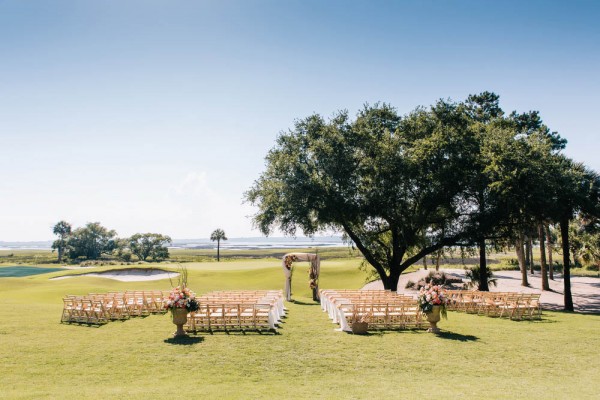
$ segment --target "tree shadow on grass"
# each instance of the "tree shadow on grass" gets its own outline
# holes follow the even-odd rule
[[[283,328],[281,326],[274,330],[270,329],[260,330],[220,330],[202,331],[203,334],[212,336],[214,335],[237,336],[276,336],[282,333],[278,331]]]
[[[382,337],[388,335],[410,335],[412,334],[417,335],[422,333],[422,330],[412,329],[407,329],[399,330],[391,329],[387,330],[370,330],[363,334],[356,334],[350,331],[344,331],[346,334],[359,337]]]
[[[442,331],[438,333],[435,335],[441,338],[458,341],[465,342],[474,342],[479,340],[479,337],[472,335],[465,335],[453,332],[446,331]]]
[[[107,324],[90,324],[84,323],[70,322],[72,323],[64,322],[60,322],[61,325],[76,327],[93,328],[100,328],[106,325]]]
[[[292,303],[296,305],[307,306],[319,306],[321,305],[317,302],[305,302],[297,300],[292,300]]]
[[[388,332],[378,331],[367,331],[366,333],[356,334],[350,331],[345,331],[346,334],[358,337],[371,337],[382,336]]]
[[[510,321],[516,323],[529,324],[541,324],[556,323],[560,322],[555,320],[542,317],[541,319],[515,319]]]
[[[204,337],[198,336],[183,336],[185,337],[181,337],[165,339],[164,342],[165,343],[173,345],[192,345],[200,343],[204,341]]]

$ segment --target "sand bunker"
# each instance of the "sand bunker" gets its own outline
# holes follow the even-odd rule
[[[148,281],[168,279],[173,279],[178,277],[179,273],[160,269],[150,268],[128,268],[126,269],[110,270],[102,272],[98,272],[63,276],[56,277],[50,279],[63,279],[86,276],[106,278],[125,282],[142,281]]]

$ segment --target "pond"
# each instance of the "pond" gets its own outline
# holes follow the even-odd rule
[[[0,267],[0,278],[7,277],[22,277],[47,273],[64,270],[61,268],[43,268],[27,266],[9,266],[7,267]]]

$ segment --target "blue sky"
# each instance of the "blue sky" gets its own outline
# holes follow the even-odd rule
[[[338,109],[358,110],[365,102],[388,101],[403,114],[420,105],[428,106],[440,98],[463,99],[469,94],[487,90],[499,93],[504,110],[539,110],[545,122],[570,141],[565,154],[599,171],[598,146],[600,123],[596,115],[600,90],[600,3],[592,1],[257,1],[0,1],[0,171],[0,241],[51,239],[51,225],[63,218],[77,226],[95,220],[125,236],[137,232],[161,232],[176,238],[206,238],[214,228],[223,228],[230,237],[259,236],[247,217],[255,211],[248,205],[241,205],[243,195],[264,168],[264,157],[280,131],[291,127],[294,120],[316,112],[329,117]]]

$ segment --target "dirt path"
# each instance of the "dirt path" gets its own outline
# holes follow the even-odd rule
[[[525,287],[521,286],[521,273],[518,271],[496,271],[494,274],[498,281],[498,287],[491,287],[491,291],[521,292],[524,293],[541,293],[541,301],[543,309],[554,310],[563,310],[564,306],[563,287],[563,282],[562,275],[555,273],[555,280],[549,281],[550,285],[551,291],[541,291],[541,277],[538,272],[534,275],[528,275],[530,287]],[[571,277],[571,288],[575,310],[582,313],[600,313],[600,279],[592,277]],[[422,277],[426,276],[431,270],[426,271],[422,269],[413,273],[403,274],[400,278],[398,288],[400,292],[411,293],[416,295],[416,291],[405,288],[407,281],[417,282]],[[441,269],[446,273],[459,278],[465,278],[464,270],[458,269]],[[383,289],[382,281],[375,281],[365,285],[364,289]]]

